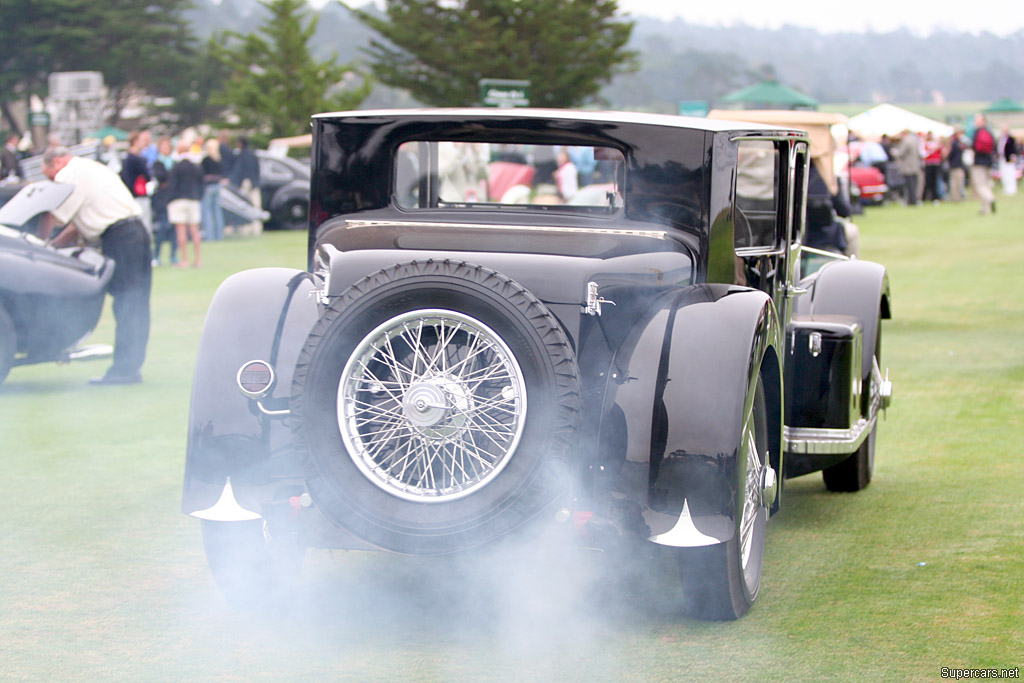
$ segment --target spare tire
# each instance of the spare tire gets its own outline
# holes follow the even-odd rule
[[[316,505],[330,519],[377,547],[408,554],[439,554],[457,551],[506,534],[566,499],[569,493],[568,473],[581,407],[579,370],[566,334],[550,311],[521,285],[492,270],[463,262],[429,260],[396,265],[362,279],[332,301],[308,337],[297,364],[292,387],[292,420],[297,443],[304,449],[307,486]]]

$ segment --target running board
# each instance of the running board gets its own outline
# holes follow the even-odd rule
[[[785,449],[786,453],[813,455],[833,455],[850,454],[857,450],[869,434],[877,419],[877,413],[869,419],[861,418],[851,429],[801,428],[784,427]]]

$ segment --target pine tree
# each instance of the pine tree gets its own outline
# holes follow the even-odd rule
[[[617,0],[388,0],[384,17],[366,10],[348,8],[360,21],[378,33],[384,40],[373,39],[368,51],[375,76],[384,84],[409,91],[416,100],[434,106],[467,106],[479,103],[479,80],[486,78],[530,80],[531,105],[546,107],[576,107],[596,99],[599,91],[616,73],[633,68],[636,56],[625,48],[634,24],[616,18]]]
[[[6,103],[33,94],[46,95],[47,74],[57,71],[102,71],[113,108],[111,119],[116,119],[128,95],[143,89],[151,94],[166,95],[182,86],[184,67],[195,55],[194,38],[183,14],[191,5],[191,0],[122,0],[98,2],[94,0],[3,0],[0,4],[0,25],[9,29],[0,44],[0,105],[9,124],[13,124],[6,112]]]
[[[253,131],[255,140],[308,133],[310,116],[325,111],[356,108],[372,89],[372,83],[349,65],[338,65],[335,57],[323,62],[313,59],[308,44],[315,31],[318,18],[310,12],[305,0],[260,0],[269,15],[258,32],[242,36],[236,33],[225,33],[225,45],[216,57],[233,71],[217,100],[230,106],[238,118],[238,127]]]

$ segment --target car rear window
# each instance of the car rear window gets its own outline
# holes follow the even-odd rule
[[[546,210],[557,208],[612,214],[622,209],[624,158],[619,150],[603,147],[441,141],[437,142],[406,142],[398,148],[395,167],[395,202],[404,209],[449,208],[515,208]]]

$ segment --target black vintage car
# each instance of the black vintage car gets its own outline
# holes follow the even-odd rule
[[[260,184],[263,208],[270,215],[264,226],[269,229],[286,229],[290,230],[305,229],[308,224],[310,172],[306,163],[284,156],[276,155],[259,149],[256,153],[260,169]]]
[[[115,264],[94,249],[79,247],[55,249],[25,229],[40,213],[56,208],[70,195],[73,186],[44,181],[26,186],[0,208],[0,384],[4,381],[12,367],[36,363],[110,357],[112,348],[105,344],[82,346],[78,344],[93,331],[101,315],[104,299]]]
[[[768,516],[781,505],[781,477],[823,469],[829,490],[858,491],[871,479],[877,418],[892,392],[880,365],[880,321],[891,313],[886,271],[881,265],[838,257],[807,279],[799,275],[809,144],[804,132],[765,125],[623,113],[475,109],[335,113],[315,116],[308,269],[259,269],[236,274],[223,283],[212,301],[199,350],[191,406],[183,511],[202,520],[207,559],[222,591],[237,599],[244,584],[262,594],[294,573],[307,547],[370,549],[422,555],[453,553],[548,526],[575,529],[582,545],[666,549],[678,558],[685,610],[699,618],[734,619],[748,611],[759,591]]]

